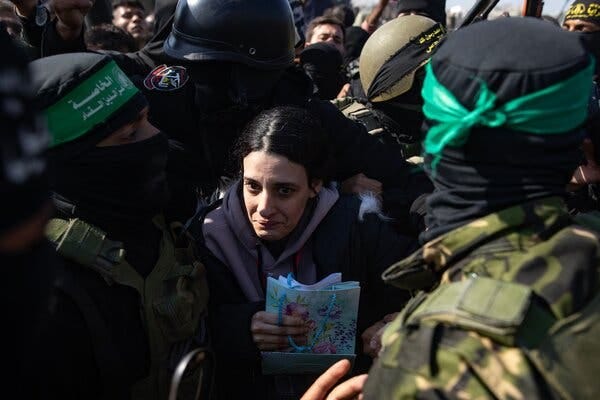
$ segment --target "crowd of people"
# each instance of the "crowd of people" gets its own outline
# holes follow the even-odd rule
[[[504,16],[448,29],[444,0],[381,0],[367,13],[346,3],[321,0],[144,0],[0,0],[0,191],[3,201],[0,223],[0,260],[6,271],[1,297],[8,314],[3,352],[10,372],[4,376],[6,391],[26,399],[476,399],[595,399],[600,393],[595,367],[600,367],[600,150],[600,96],[596,81],[600,65],[600,2],[575,0],[560,23],[540,16]],[[265,352],[308,352],[309,321],[299,315],[266,312],[266,279],[290,276],[309,286],[334,273],[361,285],[353,358],[326,365],[316,373],[273,373],[262,368]]]

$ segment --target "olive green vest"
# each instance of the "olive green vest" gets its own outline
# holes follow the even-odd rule
[[[98,272],[109,285],[122,285],[131,287],[137,291],[143,311],[143,320],[148,337],[151,354],[150,375],[133,386],[132,391],[132,399],[166,399],[171,378],[166,366],[173,344],[191,338],[196,334],[201,319],[206,311],[208,298],[208,290],[204,267],[196,258],[194,252],[193,243],[190,239],[184,247],[177,247],[174,241],[175,231],[181,224],[172,224],[168,228],[163,216],[156,216],[153,221],[163,234],[160,243],[159,257],[150,275],[144,280],[125,259],[126,252],[121,243],[109,239],[105,232],[79,219],[51,219],[45,232],[49,240],[55,244],[57,252],[65,258]]]

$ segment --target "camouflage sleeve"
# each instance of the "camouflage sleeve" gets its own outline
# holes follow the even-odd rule
[[[370,371],[364,390],[364,399],[398,400],[403,399],[517,399],[546,398],[538,386],[535,373],[524,355],[519,349],[501,346],[479,335],[439,324],[431,325],[424,324],[409,332],[399,332],[397,319],[384,333],[384,348],[380,356]]]

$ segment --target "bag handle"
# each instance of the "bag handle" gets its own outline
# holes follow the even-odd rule
[[[321,321],[317,330],[310,343],[305,346],[298,346],[295,342],[289,334],[288,336],[288,342],[295,352],[304,353],[311,352],[313,348],[319,339],[323,332],[328,321],[337,297],[334,292],[330,297],[329,303],[326,311],[325,315]],[[283,319],[283,304],[286,299],[286,294],[284,294],[279,298],[278,311],[278,325],[281,326]]]

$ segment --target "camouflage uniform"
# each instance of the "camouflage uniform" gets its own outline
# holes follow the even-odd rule
[[[561,198],[552,197],[516,206],[483,217],[432,240],[408,258],[394,265],[384,273],[384,280],[397,286],[413,290],[428,289],[440,280],[439,286],[426,295],[423,291],[409,303],[398,318],[390,324],[383,336],[383,350],[371,371],[364,389],[365,399],[448,398],[468,399],[485,398],[512,399],[593,398],[600,393],[600,381],[595,376],[600,366],[598,338],[598,304],[600,253],[597,231],[599,219],[589,216],[569,217]],[[533,292],[531,304],[520,300],[529,289]],[[449,287],[458,289],[454,296],[443,296]],[[479,290],[465,290],[469,287],[479,286]],[[512,329],[505,323],[512,318]]]

